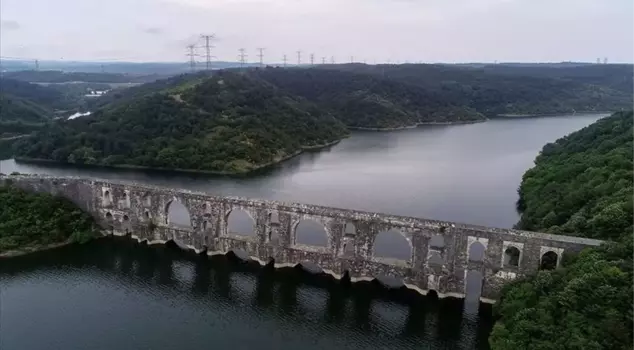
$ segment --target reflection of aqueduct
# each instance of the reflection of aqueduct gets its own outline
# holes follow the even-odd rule
[[[21,188],[64,196],[95,216],[108,233],[128,234],[151,243],[172,240],[183,246],[210,253],[244,252],[250,257],[263,263],[274,261],[276,266],[291,266],[307,261],[337,277],[348,274],[353,281],[381,277],[389,277],[401,280],[409,287],[424,292],[434,290],[441,296],[464,296],[467,272],[478,272],[482,277],[481,299],[485,301],[495,300],[503,284],[511,279],[537,271],[542,263],[551,258],[554,265],[559,265],[563,252],[578,251],[587,246],[596,246],[602,242],[597,240],[505,229],[491,228],[415,218],[299,204],[294,204],[230,197],[217,197],[206,194],[173,189],[114,183],[89,179],[28,176],[0,177],[0,182],[11,182]],[[325,246],[304,245],[297,229],[307,220],[311,220],[323,225],[326,235]],[[388,257],[379,253],[378,240],[393,239],[401,235],[410,246],[410,254],[401,258]],[[246,212],[253,220],[253,235],[247,236],[227,229],[231,213],[238,210]],[[187,227],[176,225],[168,220],[168,209],[173,200],[182,203],[190,214],[191,225]]]

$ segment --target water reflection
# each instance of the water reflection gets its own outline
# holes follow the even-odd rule
[[[206,345],[211,340],[237,348],[246,348],[255,342],[265,348],[294,349],[321,349],[344,348],[349,349],[388,348],[395,349],[445,348],[484,349],[491,324],[489,306],[481,306],[478,314],[463,319],[463,301],[450,299],[436,300],[424,298],[407,289],[393,292],[380,288],[377,283],[352,284],[348,288],[334,279],[310,276],[299,268],[280,270],[261,268],[249,263],[233,262],[224,257],[214,257],[208,260],[170,247],[149,246],[119,238],[108,238],[82,246],[72,246],[18,258],[0,266],[0,282],[3,286],[2,304],[9,305],[0,316],[3,327],[0,334],[7,349],[44,348],[50,341],[76,348],[88,335],[67,331],[54,336],[36,328],[26,340],[15,335],[16,328],[27,325],[34,312],[43,306],[41,293],[48,293],[57,303],[45,306],[52,312],[37,315],[44,322],[61,322],[71,330],[77,327],[97,327],[102,344],[92,348],[135,348],[122,336],[113,336],[112,332],[122,332],[153,349],[168,349],[173,342],[170,337],[187,335],[181,344],[184,349]],[[135,319],[135,332],[117,327],[111,330],[103,326],[116,323],[123,318]],[[80,305],[82,317],[75,318],[60,310],[74,309]],[[234,336],[240,330],[250,334],[243,338]],[[170,332],[157,332],[156,329],[170,329]],[[27,299],[19,297],[25,293],[31,296]],[[87,305],[101,305],[96,308]]]

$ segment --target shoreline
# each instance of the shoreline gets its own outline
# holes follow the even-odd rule
[[[413,125],[399,127],[387,128],[379,128],[359,127],[355,127],[347,126],[348,130],[361,131],[393,131],[410,129],[414,129],[420,126],[429,125],[454,125],[471,124],[480,123],[488,121],[488,119],[482,119],[480,120],[454,121],[446,122],[420,122]]]
[[[186,174],[197,174],[223,176],[232,176],[247,175],[281,163],[291,159],[303,153],[323,149],[338,144],[343,138],[323,144],[308,146],[301,146],[299,150],[276,159],[270,162],[254,166],[254,167],[242,172],[216,171],[207,170],[189,169],[154,167],[142,166],[125,164],[113,165],[91,164],[82,164],[54,161],[56,160],[38,158],[12,157],[16,163],[39,164],[55,164],[67,166],[77,166],[90,168],[113,169],[138,170],[148,170],[155,171],[174,172]],[[343,137],[347,138],[348,136]]]
[[[8,259],[12,258],[26,255],[39,252],[58,248],[69,245],[73,243],[69,238],[68,240],[61,242],[44,245],[34,245],[23,247],[18,249],[10,250],[0,253],[0,261],[3,259]]]
[[[584,115],[593,115],[612,114],[616,112],[612,111],[582,111],[580,112],[576,112],[572,114],[563,112],[561,113],[552,113],[530,114],[511,114],[513,113],[505,114],[498,114],[490,118],[499,119],[513,119],[536,118],[542,118],[562,116],[567,115],[571,116]]]

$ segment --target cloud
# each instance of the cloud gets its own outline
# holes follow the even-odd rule
[[[147,27],[149,28],[144,28],[141,30],[145,33],[152,35],[159,35],[163,34],[164,30],[162,28],[156,27]]]
[[[19,22],[11,20],[3,20],[1,21],[0,22],[0,29],[9,31],[18,30],[22,27],[21,26]]]
[[[551,61],[574,60],[593,61],[598,57],[608,56],[611,62],[632,62],[634,49],[631,24],[634,20],[634,1],[628,0],[207,0],[109,0],[107,7],[94,0],[2,0],[2,17],[13,21],[3,21],[0,33],[0,49],[3,55],[13,55],[16,47],[24,45],[39,58],[43,59],[47,56],[86,59],[97,58],[97,50],[116,52],[118,56],[140,60],[161,60],[182,61],[188,44],[201,44],[200,34],[215,33],[213,55],[224,60],[235,60],[241,47],[247,48],[250,57],[255,57],[257,47],[266,47],[265,62],[279,62],[284,54],[293,55],[296,50],[303,50],[305,58],[312,52],[318,57],[334,56],[337,61],[348,61],[350,56],[370,62],[403,61],[446,62],[485,61]],[[5,22],[15,22],[20,30],[5,30]]]

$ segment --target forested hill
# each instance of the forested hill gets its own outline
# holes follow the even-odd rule
[[[345,126],[329,114],[317,109],[310,103],[282,92],[261,79],[232,72],[219,72],[211,78],[196,76],[146,91],[137,91],[131,99],[123,98],[104,107],[90,116],[57,123],[48,129],[17,142],[14,149],[18,157],[46,159],[67,163],[149,167],[235,173],[247,172],[269,163],[276,162],[305,148],[322,145],[338,140],[346,135]]]
[[[29,132],[40,127],[45,123],[51,120],[57,110],[69,108],[71,103],[64,94],[59,91],[38,85],[6,78],[0,78],[0,139],[17,135]]]
[[[517,281],[506,287],[495,309],[498,319],[490,339],[492,349],[583,349],[628,350],[633,348],[633,252],[633,135],[633,112],[617,113],[546,146],[535,161],[535,167],[525,173],[520,189],[518,207],[522,215],[518,228],[609,240],[604,246],[596,249],[587,249],[578,256],[564,259],[564,268],[553,271],[541,271],[535,276]]]
[[[320,66],[316,69],[337,70],[372,76],[416,86],[441,95],[449,104],[470,107],[488,117],[492,117],[502,114],[544,114],[601,111],[613,111],[631,108],[633,102],[632,87],[633,65],[586,65],[575,67],[554,67],[499,65],[492,65],[480,67],[432,64],[375,65],[354,64]]]
[[[522,214],[518,228],[535,231],[542,230],[558,234],[577,235],[598,239],[617,238],[624,232],[632,232],[632,221],[633,165],[632,161],[633,137],[633,119],[632,112],[621,112],[600,120],[589,126],[545,146],[535,161],[535,167],[525,173],[519,191],[518,208]]]
[[[445,96],[442,92],[422,88],[366,74],[358,74],[342,71],[311,68],[268,68],[261,70],[252,70],[251,74],[266,80],[286,92],[303,97],[315,103],[321,108],[330,112],[349,127],[356,128],[397,128],[415,125],[419,123],[468,122],[486,120],[484,116],[465,105],[455,103],[450,96]]]
[[[16,120],[49,118],[52,116],[46,114],[58,109],[64,109],[69,107],[69,102],[62,93],[56,90],[34,84],[6,78],[0,78],[0,96],[3,102],[0,106],[3,110],[0,114],[0,119],[5,120]],[[31,111],[22,116],[17,112],[19,108],[34,109],[38,109],[35,111]]]

